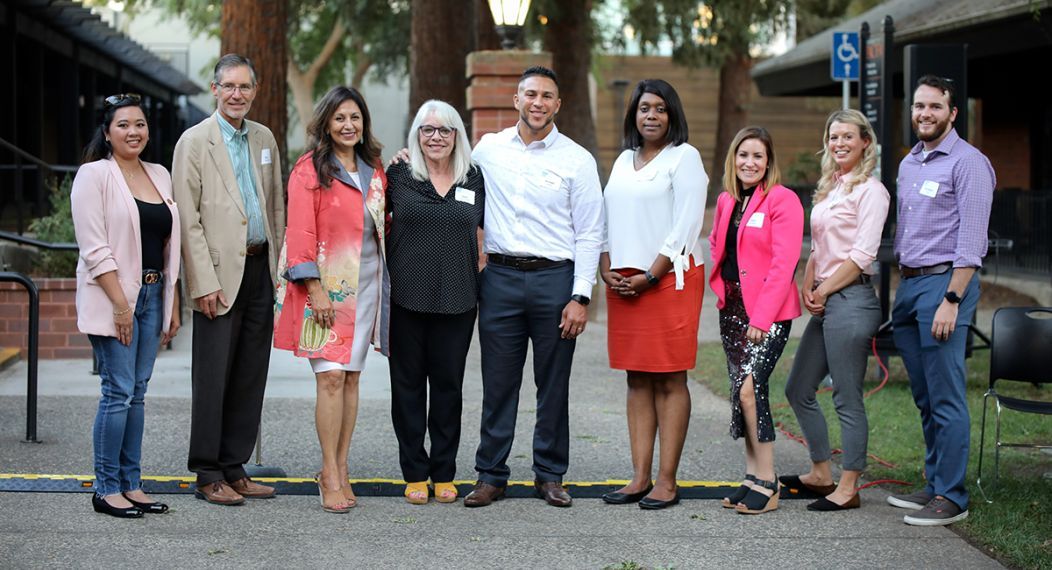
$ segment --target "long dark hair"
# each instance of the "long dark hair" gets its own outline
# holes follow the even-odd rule
[[[659,96],[664,100],[668,118],[668,129],[665,140],[675,146],[688,142],[688,128],[682,104],[676,90],[666,81],[659,79],[644,79],[639,82],[633,92],[625,113],[623,136],[623,149],[629,150],[641,147],[643,143],[643,139],[636,125],[636,116],[640,100],[645,93],[649,93]]]
[[[317,105],[307,131],[310,138],[309,146],[313,152],[312,161],[321,187],[329,187],[337,171],[336,165],[332,164],[333,144],[329,130],[329,123],[341,104],[348,100],[353,100],[358,106],[362,114],[363,127],[360,139],[354,148],[357,156],[372,165],[379,165],[381,146],[372,135],[370,115],[365,100],[358,90],[352,87],[336,86],[327,93]],[[369,181],[362,181],[363,185],[367,185]]]
[[[100,121],[82,155],[82,164],[108,158],[112,155],[112,146],[106,139],[109,128],[118,109],[132,106],[139,107],[148,121],[146,110],[143,106],[140,96],[133,94],[120,94],[109,96],[104,99],[100,115]]]

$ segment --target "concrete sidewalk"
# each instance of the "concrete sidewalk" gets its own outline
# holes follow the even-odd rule
[[[169,514],[124,521],[92,513],[87,493],[0,493],[0,567],[314,567],[601,568],[630,560],[649,568],[860,567],[988,568],[1000,566],[946,528],[914,528],[901,523],[903,512],[884,504],[884,490],[863,490],[863,509],[841,513],[811,513],[803,500],[785,500],[778,511],[756,517],[740,516],[711,500],[689,500],[665,511],[647,512],[632,506],[609,506],[596,499],[577,499],[571,509],[554,509],[535,499],[509,499],[481,509],[464,509],[462,504],[410,506],[399,497],[362,497],[358,507],[345,517],[322,513],[316,496],[283,496],[238,507],[215,507],[184,493],[159,496],[173,507]],[[0,373],[0,473],[92,475],[91,428],[98,396],[98,381],[86,360],[40,362],[40,444],[21,444],[25,426],[25,362]],[[608,369],[604,325],[600,317],[578,341],[571,391],[571,465],[565,481],[586,482],[628,478],[631,473],[625,422],[623,373]],[[291,477],[310,477],[319,467],[319,452],[313,424],[314,382],[307,364],[283,351],[274,351],[264,413],[264,464],[282,467]],[[172,351],[161,352],[149,390],[143,464],[145,475],[190,477],[185,468],[189,423],[190,329],[183,329]],[[363,376],[359,419],[351,452],[352,479],[401,479],[391,421],[386,359],[374,353]],[[681,480],[736,481],[743,471],[742,444],[727,437],[728,405],[701,385],[692,382],[693,415],[680,473]],[[474,480],[473,459],[478,440],[482,388],[477,337],[468,361],[458,479]],[[535,391],[528,365],[510,463],[514,480],[529,480]],[[782,437],[775,446],[779,474],[799,473],[808,467],[806,448]],[[713,338],[716,324],[713,295],[706,295],[701,337]]]

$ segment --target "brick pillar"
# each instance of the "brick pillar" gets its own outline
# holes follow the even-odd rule
[[[467,57],[466,71],[469,82],[467,93],[467,110],[471,113],[472,123],[471,141],[474,146],[485,133],[496,132],[515,124],[518,119],[518,114],[513,105],[513,97],[517,89],[519,77],[526,68],[537,65],[552,67],[552,58],[550,53],[515,50],[501,50],[499,51],[478,51],[470,53]]]

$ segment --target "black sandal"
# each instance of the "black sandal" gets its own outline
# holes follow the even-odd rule
[[[756,480],[753,487],[739,503],[736,507],[738,514],[759,514],[778,509],[779,487],[777,479],[773,481]],[[763,488],[774,492],[769,496],[760,492],[756,488]]]
[[[752,487],[742,484],[728,496],[722,499],[721,506],[725,508],[733,509],[746,495]],[[757,479],[754,475],[746,473],[744,480],[755,483]]]

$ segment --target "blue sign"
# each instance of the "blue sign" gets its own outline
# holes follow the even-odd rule
[[[831,76],[834,81],[858,81],[860,68],[859,37],[857,32],[838,32],[833,32],[833,37],[831,57]]]

